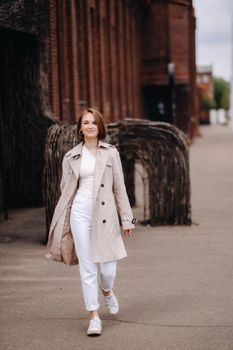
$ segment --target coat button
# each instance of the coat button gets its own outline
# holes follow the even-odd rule
[[[101,184],[101,187],[104,187],[104,184]]]
[[[103,223],[106,223],[106,220],[104,218]]]
[[[131,224],[135,224],[137,221],[136,217],[135,219],[134,217],[131,222],[133,223]]]
[[[101,204],[104,205],[105,205],[105,204],[104,200]]]

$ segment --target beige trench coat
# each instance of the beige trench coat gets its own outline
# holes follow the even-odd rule
[[[125,187],[121,163],[118,151],[115,147],[101,141],[100,140],[97,152],[93,194],[93,211],[92,232],[91,247],[93,262],[103,262],[117,260],[123,258],[127,255],[122,238],[118,214],[121,219],[123,229],[133,229],[136,220],[133,217]],[[77,264],[78,260],[75,253],[74,244],[70,227],[70,212],[74,196],[76,193],[82,155],[82,143],[80,143],[65,155],[62,166],[61,195],[55,209],[50,228],[46,257],[57,261],[61,261],[67,264]]]

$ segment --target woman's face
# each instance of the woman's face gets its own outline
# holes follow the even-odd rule
[[[82,117],[81,128],[82,131],[85,139],[97,139],[98,137],[99,130],[93,114],[91,113],[87,113]]]

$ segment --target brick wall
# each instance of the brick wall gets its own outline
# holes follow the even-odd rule
[[[194,131],[191,124],[196,122],[196,113],[195,100],[196,96],[195,45],[195,21],[194,10],[192,4],[192,0],[153,0],[151,4],[149,11],[143,16],[142,67],[141,81],[143,86],[149,86],[164,87],[169,86],[168,63],[172,61],[175,65],[174,86],[177,112],[174,122],[176,125],[189,135],[192,136]]]
[[[103,112],[107,121],[112,121],[140,115],[141,111],[139,74],[140,66],[140,44],[141,10],[144,9],[143,1],[131,2],[133,1],[113,0],[106,1],[90,0],[68,1],[50,0],[49,32],[50,46],[50,92],[52,111],[55,118],[66,121],[75,121],[81,108],[88,106],[94,106]]]

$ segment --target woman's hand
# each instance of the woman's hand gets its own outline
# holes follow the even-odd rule
[[[132,230],[130,229],[125,229],[127,230],[123,230],[124,234],[126,237],[130,237],[132,234]]]

